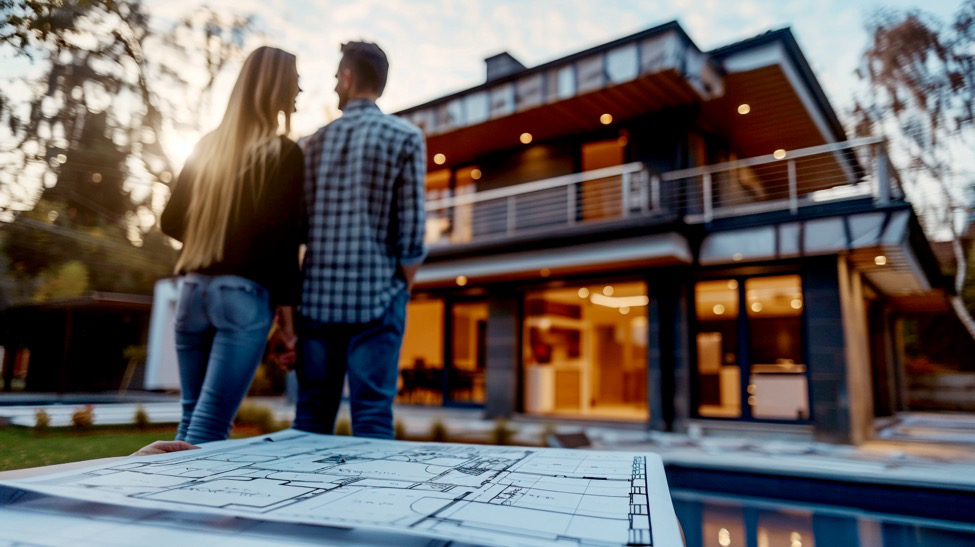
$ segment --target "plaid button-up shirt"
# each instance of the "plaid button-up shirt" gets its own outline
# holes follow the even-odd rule
[[[420,264],[425,257],[424,234],[424,192],[426,161],[424,137],[419,129],[400,118],[382,113],[373,101],[355,100],[347,104],[341,117],[304,140],[305,166],[305,200],[307,216],[307,247],[303,267],[303,292],[300,311],[306,318],[325,323],[366,323],[380,318],[394,297],[407,286],[398,266]]]

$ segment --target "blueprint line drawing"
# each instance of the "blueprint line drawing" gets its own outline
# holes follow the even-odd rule
[[[46,494],[125,506],[225,514],[262,520],[380,530],[491,545],[633,545],[666,547],[682,544],[661,461],[654,454],[391,441],[321,435],[289,430],[267,436],[213,443],[200,450],[132,458],[60,474],[7,482],[12,486]]]

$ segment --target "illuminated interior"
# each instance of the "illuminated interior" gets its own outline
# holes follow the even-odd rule
[[[804,305],[800,276],[796,275],[753,277],[744,281],[744,292],[738,279],[726,279],[700,282],[696,284],[695,295],[698,330],[696,337],[697,362],[698,412],[702,417],[737,418],[742,416],[742,400],[748,404],[752,418],[783,420],[803,420],[809,418],[808,383],[802,357],[802,316]],[[749,381],[742,394],[742,369],[740,361],[742,353],[747,355]],[[748,345],[741,349],[739,339],[744,328],[748,331]],[[745,302],[745,316],[741,317],[740,304],[743,293]]]
[[[530,414],[572,416],[596,418],[646,420],[648,415],[647,400],[647,292],[644,283],[630,282],[566,287],[529,293],[526,297],[523,330],[523,363],[524,411]]]

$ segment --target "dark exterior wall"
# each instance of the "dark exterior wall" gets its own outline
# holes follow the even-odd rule
[[[577,171],[578,146],[573,140],[559,142],[533,145],[515,150],[483,157],[478,164],[483,174],[483,178],[477,182],[478,191],[482,191],[570,174]]]
[[[830,442],[851,442],[850,392],[848,393],[846,347],[836,258],[831,256],[820,260],[810,261],[803,269],[804,298],[806,319],[804,335],[808,356],[808,373],[811,395],[811,408],[815,434],[818,440]]]
[[[650,414],[650,428],[655,430],[670,431],[683,429],[690,416],[690,376],[691,372],[687,342],[689,320],[684,278],[687,272],[662,272],[648,277],[647,284],[650,301],[648,308],[648,344],[647,371]]]
[[[484,415],[489,418],[510,416],[518,407],[517,402],[520,398],[520,383],[518,379],[518,360],[520,349],[519,297],[513,292],[492,291],[489,301],[489,313],[487,329],[486,382],[487,397]]]
[[[624,161],[642,161],[654,172],[664,172],[689,166],[693,164],[687,144],[689,133],[695,114],[691,108],[677,108],[619,122],[598,131],[583,133],[552,141],[536,143],[486,155],[470,163],[478,166],[482,172],[482,178],[476,183],[479,191],[503,187],[581,172],[581,147],[586,143],[617,138],[626,134],[628,143]]]

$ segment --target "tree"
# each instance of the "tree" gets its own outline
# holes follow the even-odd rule
[[[956,263],[954,294],[950,297],[952,306],[970,334],[975,338],[974,301],[967,306],[962,298],[970,279],[962,232],[972,216],[972,202],[966,191],[970,184],[963,179],[971,173],[959,172],[958,165],[975,142],[975,0],[964,0],[951,22],[946,23],[918,9],[905,11],[881,10],[868,20],[867,27],[870,40],[857,74],[866,85],[866,92],[857,98],[853,112],[858,135],[881,133],[891,137],[898,149],[893,160],[903,159],[898,167],[908,176],[901,179],[911,182],[907,189],[916,205],[921,205],[928,229],[945,232],[951,237]]]
[[[25,285],[19,295],[48,295],[44,280],[56,279],[64,264],[76,260],[87,268],[89,289],[149,293],[155,279],[171,271],[176,252],[156,228],[155,220],[177,167],[162,143],[178,128],[196,130],[214,83],[226,67],[238,60],[252,23],[249,17],[225,16],[203,7],[165,31],[154,31],[140,0],[1,0],[0,47],[13,48],[17,55],[45,69],[38,78],[23,77],[16,93],[5,94],[0,103],[0,140],[13,142],[9,152],[0,153],[0,222],[6,222],[1,238],[12,276]]]

